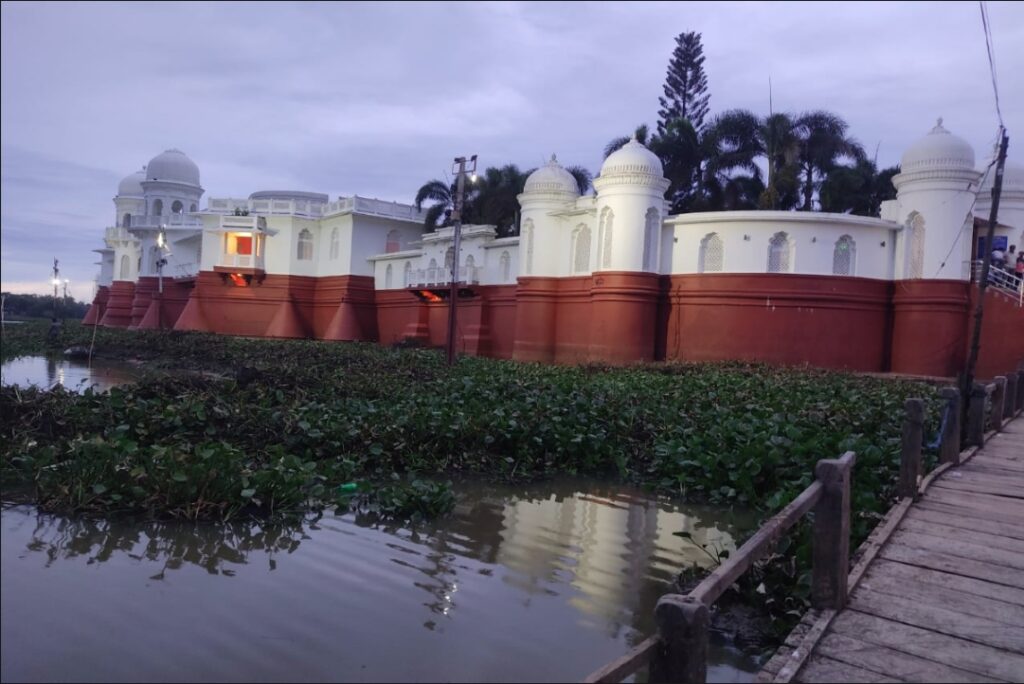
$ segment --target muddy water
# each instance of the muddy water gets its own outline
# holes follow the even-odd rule
[[[457,511],[439,521],[413,529],[385,526],[349,515],[330,515],[292,527],[261,527],[252,524],[206,525],[88,521],[39,514],[29,506],[9,506],[3,511],[0,622],[3,681],[577,681],[653,632],[652,609],[680,566],[709,561],[705,553],[672,532],[689,531],[699,543],[731,549],[733,536],[752,522],[744,516],[653,499],[639,490],[590,482],[564,481],[521,488],[462,485]],[[710,681],[751,681],[758,662],[730,646],[712,643]]]
[[[25,356],[5,362],[0,367],[0,382],[5,385],[34,386],[44,389],[51,389],[59,384],[69,390],[81,392],[90,386],[99,391],[104,391],[116,386],[135,382],[138,369],[122,361],[112,361],[93,358],[91,364],[85,360],[66,359],[59,356]]]

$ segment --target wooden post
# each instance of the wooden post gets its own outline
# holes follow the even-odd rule
[[[849,567],[851,470],[855,460],[855,454],[848,452],[839,459],[820,460],[816,467],[816,477],[823,487],[822,495],[815,509],[813,539],[812,605],[819,609],[840,609],[846,604]]]
[[[968,417],[967,436],[967,445],[972,446],[983,446],[985,422],[984,408],[987,393],[984,385],[979,384],[975,384],[971,391]]]
[[[940,396],[947,401],[949,407],[946,419],[945,431],[941,436],[941,440],[939,458],[941,463],[951,463],[958,465],[960,461],[961,413],[960,393],[956,387],[945,387],[940,390]]]
[[[652,659],[649,670],[649,683],[654,684],[668,683],[702,684],[706,681],[707,665],[709,614],[708,607],[698,599],[677,594],[668,594],[660,597],[655,610],[655,617],[661,642]]]
[[[1016,412],[1016,404],[1018,376],[1017,372],[1011,372],[1006,375],[1006,384],[1004,398],[1003,420],[1008,420],[1013,418]]]
[[[997,432],[1001,432],[1004,409],[1004,401],[1006,385],[1006,376],[998,376],[994,378],[995,389],[992,395],[990,412],[991,410],[991,415],[992,429]]]
[[[906,400],[902,434],[900,475],[898,495],[902,498],[908,498],[915,499],[917,495],[918,479],[921,472],[921,454],[923,435],[924,407],[923,400],[911,398]]]

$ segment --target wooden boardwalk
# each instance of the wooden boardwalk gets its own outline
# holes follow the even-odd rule
[[[1003,426],[972,459],[937,476],[917,502],[906,501],[906,509],[884,541],[878,545],[853,588],[846,606],[840,611],[818,611],[816,627],[807,622],[802,633],[768,663],[759,676],[760,681],[831,682],[1024,682],[1024,419],[1019,418]]]

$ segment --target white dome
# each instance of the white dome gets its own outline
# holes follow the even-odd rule
[[[628,143],[607,157],[602,166],[600,173],[601,177],[620,174],[643,174],[655,176],[659,179],[663,177],[663,165],[657,156],[637,140],[635,134]]]
[[[167,181],[185,184],[200,187],[199,169],[196,164],[178,149],[170,149],[152,158],[146,168],[146,180]]]
[[[120,197],[143,197],[143,189],[141,185],[142,181],[146,180],[145,171],[145,167],[126,177],[120,181],[117,195]]]
[[[527,179],[524,186],[524,193],[556,193],[571,194],[579,197],[579,187],[575,177],[561,166],[553,153],[549,162],[532,173]]]
[[[917,141],[903,154],[901,162],[901,173],[905,174],[917,171],[940,168],[945,169],[965,169],[974,170],[975,162],[974,150],[966,140],[952,134],[942,126],[942,119],[939,118],[935,127],[925,136]]]

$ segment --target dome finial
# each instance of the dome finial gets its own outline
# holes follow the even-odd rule
[[[943,116],[942,118],[941,116],[937,118],[937,127],[942,127],[943,123]]]
[[[558,163],[557,158],[555,153],[552,153],[551,156],[549,163],[552,164],[556,164]]]
[[[637,134],[635,130],[634,131],[631,135],[630,140],[630,142],[638,142]]]

